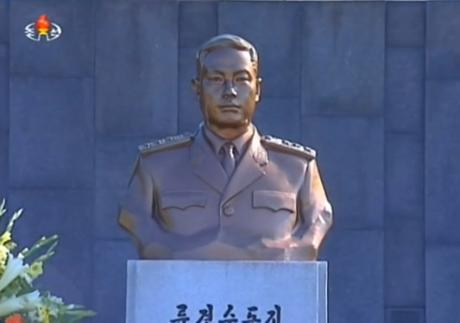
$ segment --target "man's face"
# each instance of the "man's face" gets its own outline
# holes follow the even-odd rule
[[[200,98],[200,103],[203,114],[205,120],[211,127],[219,129],[247,127],[250,123],[256,108],[256,104],[259,100],[260,90],[260,83],[248,51],[239,50],[232,48],[220,48],[212,51],[204,58],[201,73],[201,78],[195,86],[195,88]]]

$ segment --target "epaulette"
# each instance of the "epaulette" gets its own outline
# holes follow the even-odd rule
[[[179,135],[167,137],[143,144],[138,147],[140,153],[143,154],[154,152],[181,146],[190,143],[193,139],[193,134],[188,133],[184,133]]]
[[[296,154],[305,157],[309,160],[315,159],[316,155],[316,151],[313,149],[306,146],[300,145],[301,144],[291,142],[287,140],[277,138],[270,136],[266,135],[261,137],[262,142],[273,148],[290,153]]]

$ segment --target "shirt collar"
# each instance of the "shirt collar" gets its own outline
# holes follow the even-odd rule
[[[225,143],[230,142],[234,144],[239,155],[243,154],[248,144],[254,133],[254,127],[252,124],[248,127],[247,131],[238,137],[232,140],[227,140],[218,136],[214,133],[204,124],[204,134],[214,152],[218,155],[221,148]]]

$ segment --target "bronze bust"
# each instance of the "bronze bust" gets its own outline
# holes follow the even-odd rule
[[[135,242],[141,258],[156,259],[270,260],[315,260],[319,246],[332,223],[332,210],[325,194],[315,158],[315,151],[307,147],[269,136],[261,136],[251,121],[261,94],[261,79],[259,75],[258,56],[254,46],[239,36],[224,34],[208,40],[197,53],[197,77],[191,82],[199,99],[204,122],[198,128],[195,134],[175,136],[155,141],[141,146],[126,196],[120,207],[119,223],[131,236]]]

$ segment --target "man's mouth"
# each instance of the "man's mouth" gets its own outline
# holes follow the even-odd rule
[[[220,109],[226,111],[239,111],[240,109],[240,107],[236,105],[223,105],[219,106]]]

